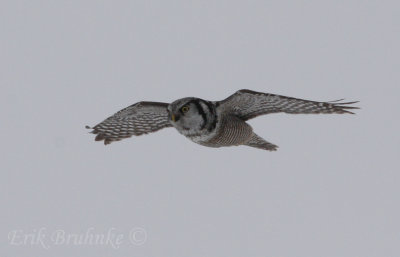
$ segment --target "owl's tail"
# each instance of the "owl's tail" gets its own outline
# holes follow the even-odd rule
[[[278,146],[268,142],[262,138],[257,135],[258,134],[253,133],[253,135],[250,140],[247,143],[243,144],[252,147],[254,147],[260,149],[271,151],[276,151],[278,147]]]

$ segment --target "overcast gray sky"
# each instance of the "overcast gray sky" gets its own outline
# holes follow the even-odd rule
[[[400,3],[395,1],[77,1],[0,1],[0,113],[1,117],[0,230],[0,256],[172,256],[219,256],[339,257],[400,256],[399,155],[399,131]],[[120,109],[141,100],[170,102],[181,97],[195,96],[211,100],[223,99],[241,88],[315,100],[360,100],[357,115],[267,115],[250,121],[257,134],[278,145],[280,150],[273,153],[242,146],[216,149],[202,147],[191,142],[172,129],[115,143],[105,147],[84,129],[84,125],[94,125]],[[109,233],[122,237],[118,244],[78,244],[62,241],[63,235],[99,235]]]

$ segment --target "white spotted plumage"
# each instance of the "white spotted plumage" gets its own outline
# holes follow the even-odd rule
[[[273,151],[277,149],[276,145],[268,142],[253,132],[252,128],[246,121],[260,115],[281,112],[292,114],[326,114],[335,113],[340,114],[353,113],[349,110],[358,108],[349,105],[357,102],[342,102],[338,101],[328,102],[318,102],[271,94],[262,93],[248,90],[240,90],[223,101],[207,101],[202,99],[191,97],[179,99],[170,104],[155,102],[140,102],[125,108],[93,127],[92,133],[97,134],[95,141],[104,140],[104,144],[130,137],[154,132],[167,127],[175,127],[180,133],[196,143],[210,147],[216,147],[240,145],[245,145],[261,149]]]

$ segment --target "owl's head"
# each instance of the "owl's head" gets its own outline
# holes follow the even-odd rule
[[[189,97],[187,98],[183,98],[175,101],[168,106],[169,117],[174,127],[181,133],[185,135],[193,135],[198,133],[205,129],[209,129],[213,125],[215,118],[215,106],[211,102],[203,100],[198,98]]]

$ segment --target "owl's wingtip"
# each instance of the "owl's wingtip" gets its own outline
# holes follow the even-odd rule
[[[341,102],[343,99],[340,100],[328,102],[329,103],[332,105],[333,105],[335,112],[341,114],[339,113],[346,114],[357,114],[354,112],[349,110],[354,110],[361,109],[360,107],[356,106],[348,106],[350,105],[359,103],[360,101],[345,102]]]

